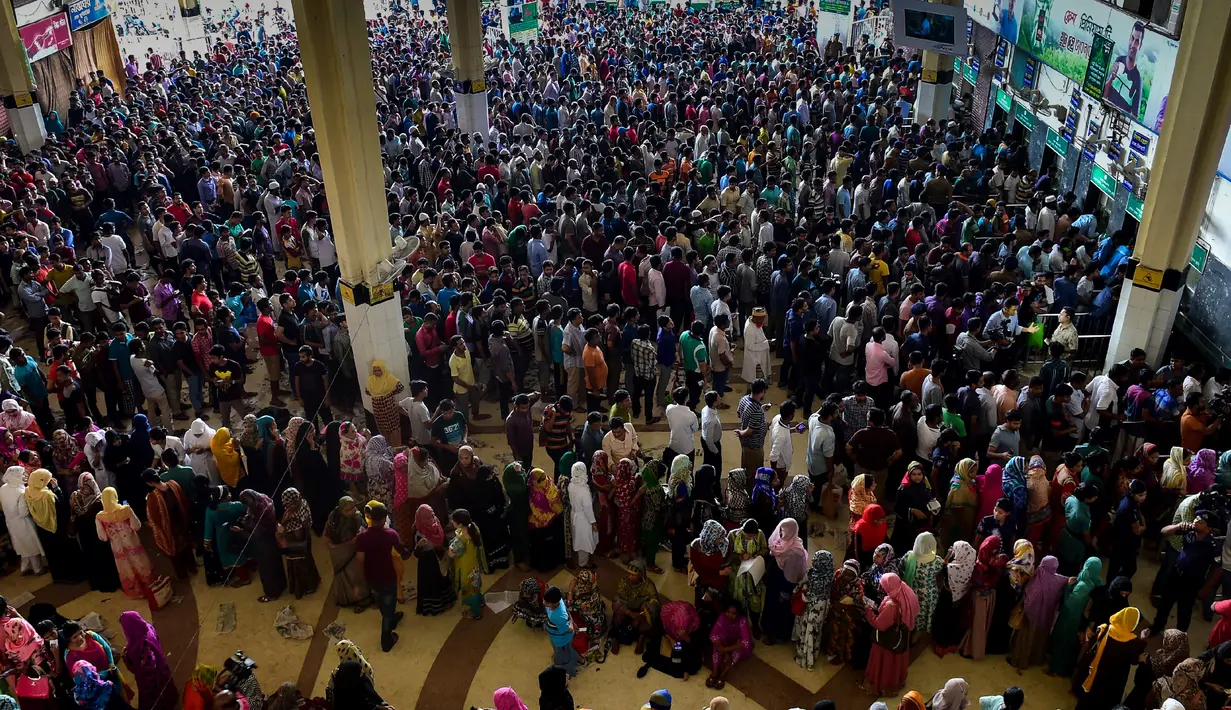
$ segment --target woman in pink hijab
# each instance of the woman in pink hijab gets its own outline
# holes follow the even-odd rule
[[[976,477],[976,484],[979,489],[979,505],[976,522],[989,515],[993,514],[997,501],[1003,496],[1002,479],[1002,467],[998,464],[991,464],[984,473]]]
[[[529,710],[512,687],[503,687],[496,690],[493,695],[494,710]]]
[[[794,625],[794,616],[791,610],[791,600],[795,586],[805,578],[808,568],[808,553],[799,534],[799,526],[795,518],[785,518],[777,526],[768,541],[771,557],[766,566],[766,595],[762,620],[763,640],[767,645],[790,642]]]
[[[873,608],[873,602],[867,600],[866,618],[873,627],[875,635],[862,688],[875,696],[895,695],[904,687],[908,672],[910,639],[920,607],[918,597],[895,573],[886,573],[880,579],[880,586],[885,594],[878,608]]]

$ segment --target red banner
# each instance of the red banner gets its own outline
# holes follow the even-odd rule
[[[26,50],[29,61],[34,62],[51,55],[72,45],[71,30],[67,13],[60,12],[19,28],[19,33]]]

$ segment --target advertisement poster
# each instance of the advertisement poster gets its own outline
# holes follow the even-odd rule
[[[1097,101],[1104,97],[1104,89],[1108,76],[1108,70],[1111,62],[1114,45],[1111,41],[1101,35],[1096,34],[1093,38],[1090,55],[1084,81],[1081,89]]]
[[[1154,132],[1160,132],[1178,48],[1177,41],[1147,28],[1142,20],[1096,0],[968,0],[965,4],[973,19],[1013,42],[1020,48],[1077,82],[1084,82],[1096,35],[1101,35],[1112,43],[1112,49],[1101,99]]]
[[[537,39],[539,26],[538,19],[539,15],[537,2],[527,2],[509,9],[509,24],[510,38],[515,41],[522,42],[529,42]]]
[[[68,17],[66,13],[61,12],[19,28],[19,33],[26,50],[29,61],[32,63],[71,46],[72,40]]]

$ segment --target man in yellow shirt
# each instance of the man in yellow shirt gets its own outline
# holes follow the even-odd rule
[[[453,385],[453,390],[460,407],[465,408],[467,401],[469,405],[469,415],[472,420],[486,419],[491,415],[481,415],[479,411],[482,394],[481,390],[476,384],[472,357],[466,346],[465,339],[460,335],[455,335],[451,341],[453,352],[449,359],[449,367]]]

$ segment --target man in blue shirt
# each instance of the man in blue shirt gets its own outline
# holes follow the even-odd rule
[[[572,643],[576,629],[571,620],[561,592],[556,586],[550,586],[544,594],[544,602],[547,612],[547,618],[545,626],[553,647],[553,666],[561,668],[571,677],[576,677],[580,658]]]
[[[668,315],[660,315],[658,319],[657,350],[659,369],[659,375],[657,391],[658,405],[664,409],[670,403],[667,399],[669,377],[674,366],[676,357],[677,336],[674,331],[674,324]]]

